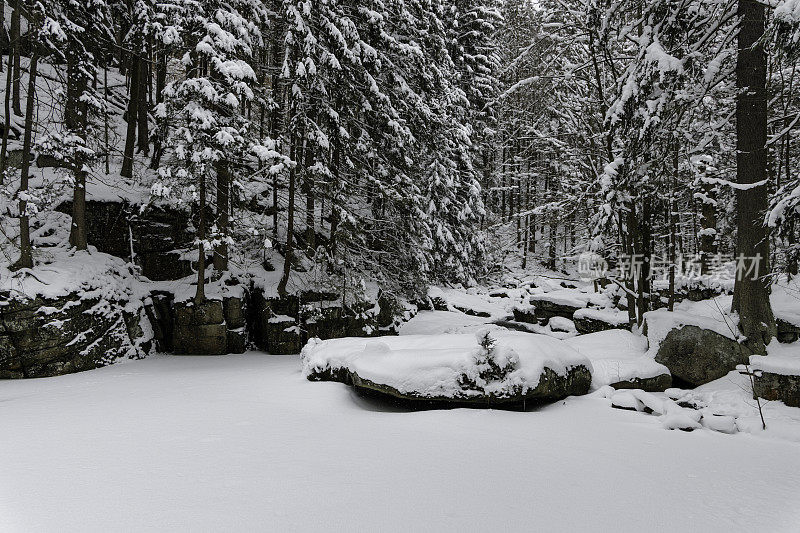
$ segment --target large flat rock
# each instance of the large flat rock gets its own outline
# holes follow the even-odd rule
[[[329,380],[345,382],[363,390],[400,400],[432,402],[444,406],[451,404],[481,407],[522,402],[528,400],[554,401],[568,396],[588,393],[591,380],[591,365],[585,357],[560,341],[543,335],[495,330],[490,333],[494,345],[488,349],[479,344],[480,335],[465,334],[419,335],[382,338],[378,340],[350,338],[321,341],[313,338],[304,348],[301,355],[304,373],[309,380]]]

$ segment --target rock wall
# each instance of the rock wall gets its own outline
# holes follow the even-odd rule
[[[242,353],[247,349],[246,314],[246,304],[242,298],[228,297],[219,300],[207,300],[198,306],[192,301],[182,302],[174,305],[174,321],[172,346],[174,353],[194,355],[219,355],[233,353]]]
[[[258,348],[273,354],[297,354],[309,339],[316,337],[326,339],[352,336],[369,337],[396,334],[396,321],[397,305],[395,300],[380,297],[378,304],[368,303],[350,308],[341,307],[338,294],[306,292],[299,295],[290,295],[284,298],[266,297],[261,289],[253,288],[250,293],[250,305],[248,315],[248,327],[253,344]]]
[[[785,405],[795,407],[800,407],[800,376],[796,375],[786,375],[767,372],[759,372],[754,379],[754,393],[760,397],[770,401],[783,401]]]
[[[122,357],[142,358],[151,348],[149,324],[143,317],[143,310],[139,306],[132,311],[126,310],[126,302],[113,302],[97,299],[80,299],[76,293],[55,299],[35,298],[13,299],[10,293],[0,293],[0,378],[20,378],[53,376],[102,367]]]
[[[192,274],[191,262],[179,257],[180,251],[189,247],[194,239],[190,231],[190,213],[184,210],[161,206],[147,206],[143,212],[139,206],[122,201],[117,202],[88,200],[86,212],[87,221],[87,241],[100,251],[129,261],[133,250],[133,262],[140,267],[143,275],[154,281],[179,279]],[[70,214],[72,210],[72,201],[64,201],[55,209],[61,212]]]

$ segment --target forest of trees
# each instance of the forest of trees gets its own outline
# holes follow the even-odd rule
[[[64,161],[73,195],[70,245],[86,250],[86,183],[95,175],[110,175],[149,186],[155,200],[190,203],[197,212],[198,300],[203,299],[206,251],[213,251],[213,272],[227,271],[232,251],[259,233],[285,258],[278,292],[283,294],[296,257],[324,258],[332,272],[358,272],[408,292],[430,281],[473,283],[499,267],[509,255],[520,258],[522,269],[537,260],[552,269],[567,269],[581,253],[591,252],[616,265],[625,257],[667,257],[673,291],[679,256],[699,255],[704,274],[712,271],[719,257],[758,259],[761,275],[738,278],[734,300],[744,334],[756,346],[768,343],[775,330],[769,302],[770,273],[798,274],[800,187],[797,168],[800,1],[604,0],[12,0],[3,4],[3,33],[5,98],[0,180],[19,220],[17,269],[33,267],[29,224],[44,200],[28,193],[30,159],[12,167],[7,146],[20,123],[22,153],[47,153]],[[647,262],[636,277],[623,281],[632,322],[640,321],[652,302]],[[109,73],[124,76],[124,139],[110,135]],[[37,71],[45,63],[64,85],[46,99],[36,89]],[[258,218],[240,213],[253,191],[269,200]],[[58,107],[55,126],[38,125]]]

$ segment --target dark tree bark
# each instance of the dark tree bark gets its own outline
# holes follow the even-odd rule
[[[133,175],[133,158],[135,145],[139,99],[140,73],[138,66],[138,58],[134,55],[130,53],[131,63],[130,73],[131,71],[129,94],[129,98],[127,112],[127,123],[126,142],[124,150],[122,167],[120,173],[121,176],[131,178]]]
[[[5,0],[3,0],[2,5],[2,9],[0,9],[0,43],[6,37],[5,22]],[[1,59],[0,62],[0,73],[4,72],[4,66]],[[5,114],[8,114],[7,110]]]
[[[87,126],[87,104],[81,101],[81,97],[87,88],[87,81],[86,76],[79,72],[80,68],[73,54],[67,53],[67,80],[65,114],[64,112],[65,125],[68,131],[81,135],[85,133]],[[87,250],[87,237],[85,217],[86,207],[86,186],[85,155],[80,151],[75,154],[75,159],[72,163],[74,179],[71,232],[69,240],[70,244],[79,250]]]
[[[2,145],[0,148],[0,185],[4,184],[4,174],[6,169],[8,140],[10,128],[11,118],[10,106],[13,69],[12,54],[8,55],[8,67],[6,71],[6,82],[4,100],[4,129],[2,139]]]
[[[195,305],[201,305],[205,299],[205,295],[204,291],[206,263],[205,251],[206,227],[206,206],[207,202],[206,183],[206,175],[201,175],[199,181],[199,221],[197,230],[198,240],[197,280],[195,297],[194,299]]]
[[[13,267],[17,269],[33,267],[32,248],[30,237],[30,225],[25,194],[28,189],[28,176],[30,164],[29,155],[31,151],[33,122],[37,72],[38,68],[38,50],[34,49],[32,52],[29,70],[29,83],[26,101],[25,129],[23,139],[23,152],[20,177],[20,198],[19,202],[20,224],[20,257]]]
[[[699,245],[702,274],[709,274],[711,263],[711,258],[718,253],[716,233],[717,221],[716,192],[714,185],[707,183],[702,183],[701,188],[704,197],[701,203],[700,216],[700,228]]]
[[[137,148],[139,152],[145,155],[149,154],[148,112],[148,97],[149,75],[148,63],[143,57],[139,57],[138,62],[139,73],[137,115],[137,123],[138,127],[137,140],[138,141]]]
[[[313,165],[313,154],[311,149],[306,149],[304,168],[305,181],[306,207],[306,246],[309,253],[313,255],[315,248],[315,222],[314,218],[315,208],[315,182],[314,177],[310,169]]]
[[[277,290],[278,294],[282,297],[287,296],[287,286],[290,273],[293,256],[294,209],[296,177],[295,166],[293,165],[289,171],[288,197],[287,218],[287,231],[283,272]],[[298,158],[296,152],[297,139],[293,139],[290,148],[290,158],[294,161],[298,160],[302,158],[302,153]]]
[[[21,105],[20,91],[21,77],[20,53],[21,41],[21,32],[20,28],[21,24],[20,3],[21,0],[14,0],[13,9],[11,17],[10,32],[10,53],[13,57],[13,74],[12,103],[13,111],[17,116],[22,116]]]
[[[229,168],[227,162],[221,160],[215,163],[216,175],[216,222],[217,230],[222,237],[221,242],[214,251],[213,262],[214,269],[219,272],[227,271],[229,258],[228,250],[228,246],[225,241],[229,232],[229,217],[230,177]]]
[[[736,190],[737,212],[737,255],[747,267],[758,267],[758,276],[753,272],[744,272],[736,278],[732,309],[739,313],[741,333],[746,337],[746,344],[753,352],[764,353],[765,346],[776,335],[776,325],[769,298],[769,236],[763,217],[768,206],[767,175],[767,109],[766,76],[767,62],[764,48],[761,40],[765,30],[765,5],[757,0],[738,0],[738,12],[741,21],[738,39],[738,53],[736,71],[738,92],[736,107],[737,153],[737,180],[740,185],[750,185],[750,187]]]

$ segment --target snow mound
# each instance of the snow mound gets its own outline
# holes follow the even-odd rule
[[[583,308],[575,311],[574,316],[575,319],[585,319],[601,321],[612,325],[619,326],[628,324],[629,318],[627,311],[611,309]]]
[[[570,383],[576,371],[589,372],[592,365],[584,356],[558,340],[546,336],[512,331],[488,330],[477,334],[415,335],[382,338],[378,341],[360,338],[347,338],[322,341],[313,338],[303,349],[301,355],[303,373],[310,380],[325,380],[352,381],[358,385],[394,395],[418,399],[479,400],[483,398],[502,399],[522,399],[547,381],[565,379]],[[588,378],[584,392],[588,390]]]
[[[626,330],[615,329],[577,336],[562,342],[575,349],[587,358],[591,363],[593,368],[592,379],[592,388],[597,389],[603,386],[621,382],[653,378],[670,373],[668,369],[646,354],[648,345],[647,338]]]
[[[796,353],[791,355],[771,355],[767,356],[753,355],[750,356],[750,362],[752,369],[775,374],[793,376],[800,376],[800,353]]]

